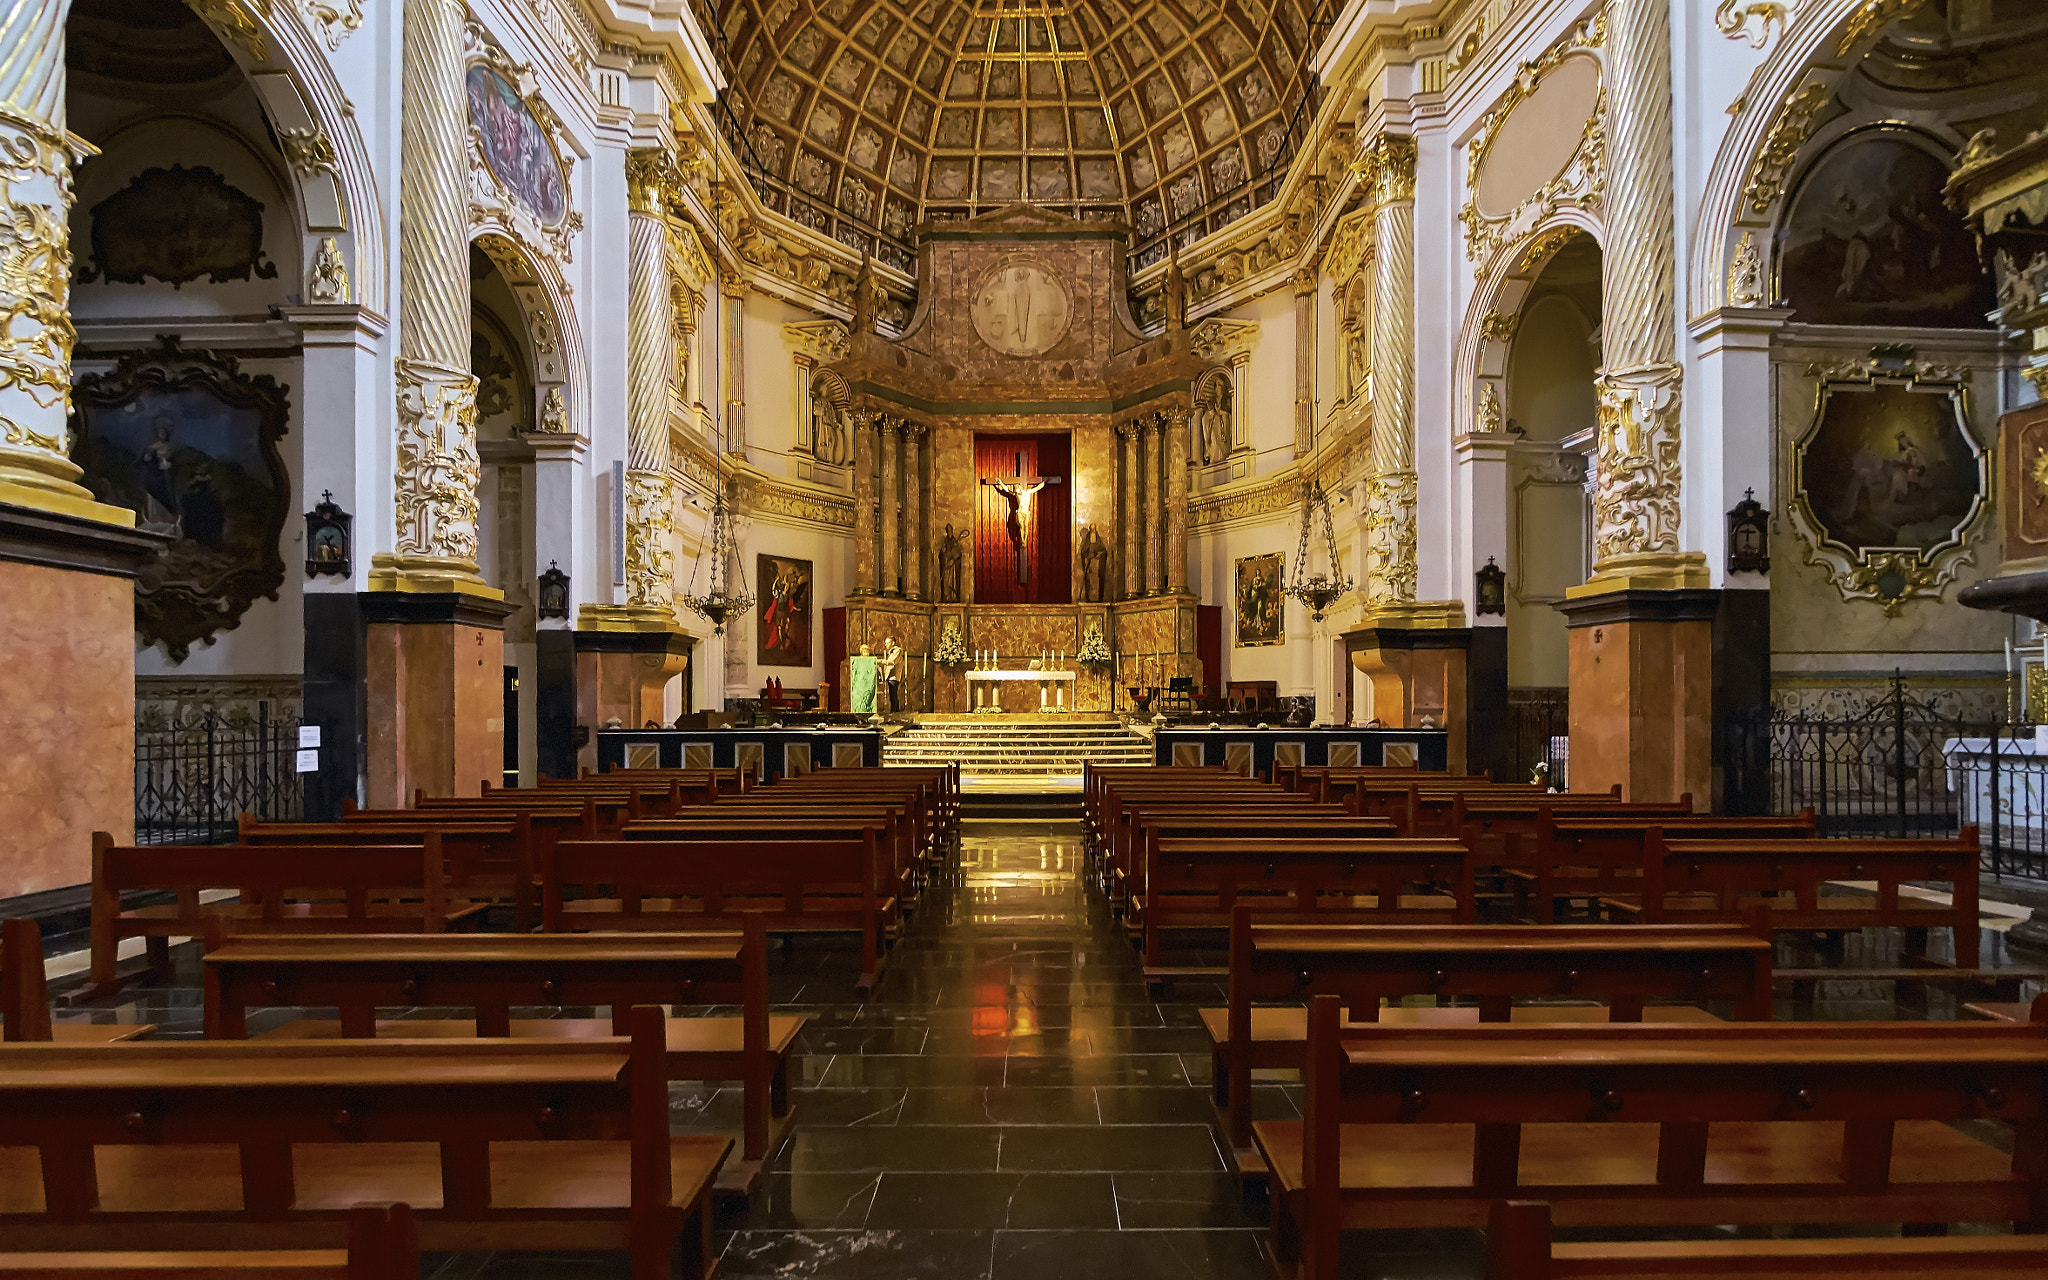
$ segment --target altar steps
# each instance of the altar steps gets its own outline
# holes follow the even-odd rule
[[[1021,784],[1079,777],[1086,763],[1105,765],[1144,765],[1153,762],[1151,742],[1114,721],[1074,723],[988,720],[926,723],[899,729],[884,740],[881,757],[883,766],[916,767],[958,763],[964,780],[1014,781]]]

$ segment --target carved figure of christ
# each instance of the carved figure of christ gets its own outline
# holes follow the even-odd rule
[[[1047,485],[1061,483],[1061,477],[1023,476],[1023,454],[1019,451],[1014,457],[1014,477],[1010,479],[981,479],[982,484],[992,486],[1008,503],[1008,514],[1005,527],[1013,546],[1017,569],[1017,584],[1028,584],[1029,567],[1025,552],[1024,521],[1029,510],[1031,496]]]

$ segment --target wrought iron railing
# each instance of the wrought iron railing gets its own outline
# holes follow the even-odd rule
[[[145,722],[137,725],[135,747],[135,837],[137,844],[201,844],[233,842],[237,837],[238,816],[245,811],[267,820],[294,820],[304,816],[304,787],[295,767],[299,726],[296,719],[272,717],[267,704],[259,703],[254,716],[193,709],[170,719]]]
[[[1517,687],[1508,689],[1508,731],[1506,772],[1498,781],[1525,782],[1537,779],[1539,765],[1551,786],[1561,791],[1567,789],[1569,758],[1569,702],[1567,689],[1560,687]]]
[[[2037,738],[2036,728],[2000,716],[1942,712],[1916,696],[1896,673],[1887,692],[1860,714],[1833,718],[1772,710],[1731,719],[1723,725],[1723,806],[1730,814],[1792,814],[1812,808],[1820,834],[1837,837],[1922,837],[1952,835],[1967,823],[1978,826],[1983,869],[1994,875],[2048,880],[2048,737]]]

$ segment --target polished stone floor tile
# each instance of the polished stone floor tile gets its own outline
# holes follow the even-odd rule
[[[883,1173],[867,1222],[869,1229],[1046,1229],[1050,1230],[1115,1229],[1118,1224],[1110,1174],[1100,1173],[1038,1172],[1002,1172],[961,1174]]]
[[[1053,1126],[1021,1127],[1004,1131],[1000,1167],[1007,1170],[1220,1170],[1224,1165],[1207,1125],[1132,1125],[1077,1127]]]
[[[992,1231],[907,1231],[843,1230],[749,1231],[737,1232],[727,1244],[720,1259],[720,1280],[951,1280],[988,1280],[993,1249]]]
[[[992,1280],[1034,1280],[1062,1276],[1115,1277],[1119,1280],[1181,1280],[1193,1276],[1233,1280],[1264,1280],[1274,1274],[1263,1250],[1260,1232],[1249,1230],[1125,1230],[1117,1231],[1003,1231],[996,1236]]]

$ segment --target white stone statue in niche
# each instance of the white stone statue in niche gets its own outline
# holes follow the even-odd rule
[[[1014,357],[1032,357],[1048,350],[1064,336],[1069,322],[1070,302],[1066,289],[1047,269],[1035,263],[1012,260],[998,266],[985,277],[969,311],[977,333],[994,351]]]

